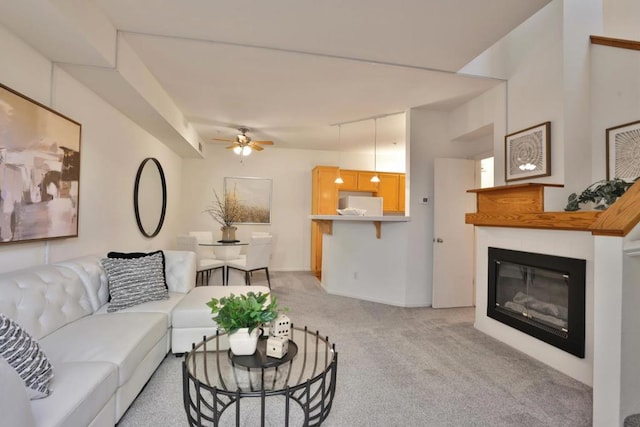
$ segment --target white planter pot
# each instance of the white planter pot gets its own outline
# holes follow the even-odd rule
[[[229,334],[229,342],[231,350],[234,355],[251,355],[255,353],[259,336],[260,330],[259,328],[255,328],[251,333],[248,332],[248,328],[241,328],[232,334]]]

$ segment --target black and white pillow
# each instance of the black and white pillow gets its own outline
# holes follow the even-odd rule
[[[163,279],[165,283],[165,288],[166,286],[168,290],[168,286],[166,282],[166,266],[164,254],[162,250],[147,253],[143,252],[122,252],[112,251],[107,254],[107,257],[110,258],[129,259],[140,258],[153,255],[158,253],[162,256],[163,274]]]
[[[163,255],[160,251],[149,255],[136,258],[102,258],[101,263],[105,270],[108,278],[110,299],[106,312],[113,312],[146,302],[167,299],[169,298],[168,291],[165,283]]]
[[[45,397],[50,394],[50,390],[49,386],[53,376],[53,370],[49,361],[37,342],[13,320],[0,313],[0,354],[16,371],[23,380],[30,399],[37,399]]]

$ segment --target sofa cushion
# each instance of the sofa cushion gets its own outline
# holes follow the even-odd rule
[[[147,312],[162,313],[166,315],[167,319],[167,329],[171,327],[171,315],[174,309],[185,296],[185,294],[172,292],[169,292],[169,299],[165,300],[151,301],[123,309],[118,311],[118,313],[132,312],[133,313],[143,313]],[[105,305],[98,310],[95,314],[108,314],[108,305]]]
[[[266,293],[270,292],[269,288],[264,286],[201,286],[193,289],[180,303],[172,315],[172,324],[173,328],[188,328],[218,326],[212,318],[211,310],[206,304],[213,298],[219,299],[223,297],[227,297],[232,293],[236,295],[245,294],[248,292],[261,292]],[[270,295],[268,300],[270,302]]]
[[[0,311],[17,322],[33,337],[38,340],[59,328],[84,316],[91,314],[93,310],[85,289],[79,277],[71,270],[63,267],[46,265],[0,274]]]
[[[192,290],[195,286],[196,280],[196,266],[197,260],[195,252],[185,251],[164,250],[165,262],[165,268],[167,283],[170,292],[179,292],[185,294]]]
[[[150,252],[149,253],[141,252],[120,252],[112,251],[107,254],[107,258],[127,259],[131,259],[142,258],[149,256],[155,255],[156,254],[160,254],[162,259],[162,271],[164,282],[165,287],[167,287],[166,279],[165,266],[165,259],[164,254],[162,250]]]
[[[51,385],[52,392],[47,398],[31,401],[31,408],[39,427],[89,426],[93,420],[107,404],[117,390],[117,369],[114,364],[106,362],[71,362],[69,363],[55,363],[54,368],[56,375]],[[112,409],[112,419],[108,425],[115,425],[115,409]]]
[[[160,252],[144,257],[130,259],[114,258],[103,258],[101,262],[106,271],[109,283],[109,291],[111,298],[107,311],[112,312],[148,301],[168,299],[168,291],[164,279],[164,272],[163,257]]]
[[[51,364],[35,339],[34,339],[14,321],[0,313],[0,354],[16,371],[23,380],[26,387],[28,395],[30,399],[37,399],[45,397],[49,395],[49,384],[53,375]]]
[[[41,340],[40,344],[54,365],[61,362],[94,361],[110,362],[118,366],[118,386],[126,383],[145,356],[167,332],[167,322],[166,315],[161,313],[131,313],[117,312],[106,315],[96,315],[88,316],[65,326]]]

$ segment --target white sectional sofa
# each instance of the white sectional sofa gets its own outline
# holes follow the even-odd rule
[[[53,370],[50,395],[41,399],[29,400],[23,382],[16,372],[0,356],[0,425],[27,427],[32,426],[113,426],[122,416],[171,348],[172,313],[175,308],[195,286],[196,258],[194,252],[164,251],[166,280],[169,291],[169,299],[144,303],[112,313],[106,311],[109,295],[107,278],[100,262],[101,256],[89,256],[55,264],[39,266],[0,275],[0,312],[16,322],[37,341],[51,363]]]

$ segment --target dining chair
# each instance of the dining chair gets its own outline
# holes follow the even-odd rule
[[[214,241],[214,236],[212,231],[189,231],[188,235],[196,237],[198,245],[205,244],[212,244]],[[216,258],[212,247],[204,246],[198,246],[198,251],[203,258],[207,259],[212,258]]]
[[[212,272],[218,269],[222,269],[222,284],[226,285],[225,266],[225,262],[211,257],[203,257],[201,252],[199,249],[197,237],[192,235],[178,235],[176,240],[177,244],[177,249],[182,250],[195,252],[197,258],[196,281],[197,286],[199,282],[202,285],[208,285]]]
[[[269,272],[268,267],[271,255],[272,236],[269,235],[265,236],[254,236],[250,238],[245,257],[235,259],[226,261],[226,276],[228,282],[229,274],[229,269],[241,271],[245,273],[245,285],[251,285],[251,273],[260,270],[265,270],[267,280],[269,288],[271,289]]]

